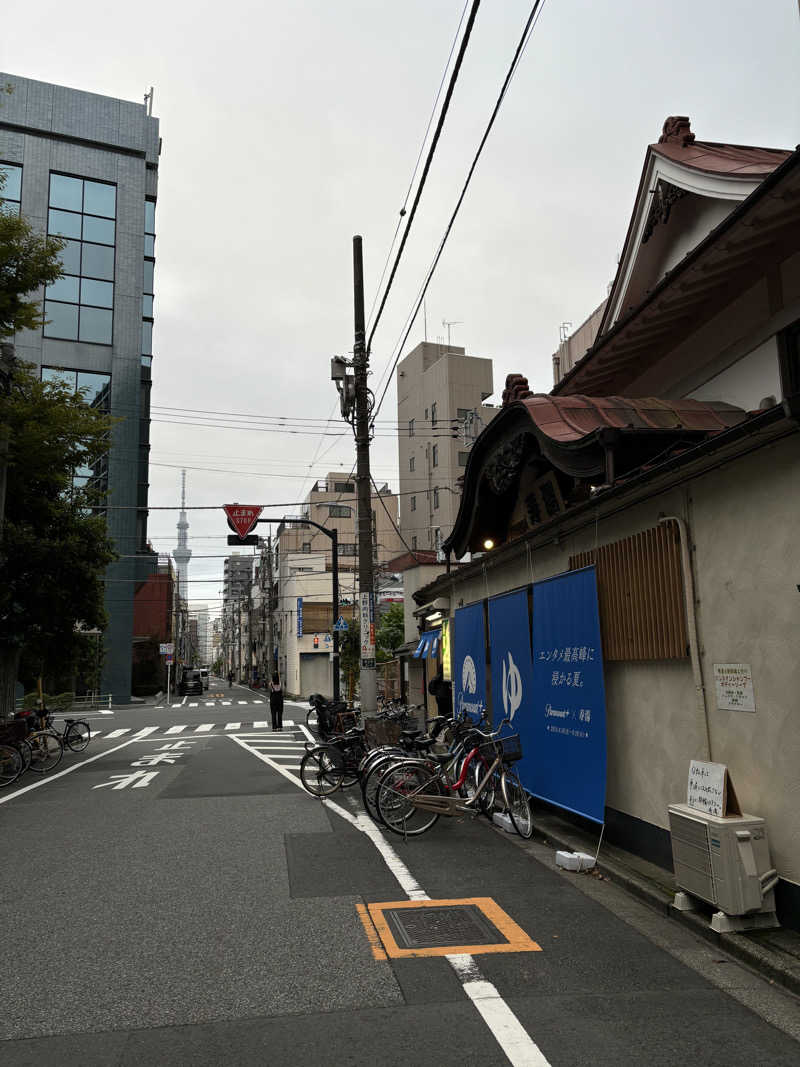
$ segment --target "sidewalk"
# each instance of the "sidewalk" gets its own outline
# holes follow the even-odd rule
[[[596,870],[647,904],[668,917],[689,927],[697,935],[717,945],[770,980],[800,996],[800,933],[786,928],[739,933],[719,934],[710,928],[709,922],[712,909],[709,905],[708,912],[678,912],[671,906],[676,887],[671,873],[616,846],[604,842],[599,853]],[[538,812],[534,810],[534,837],[557,849],[585,852],[594,855],[597,849],[597,835],[586,832],[553,813]],[[524,847],[524,843],[514,837],[508,838]],[[587,872],[576,877],[591,876]]]

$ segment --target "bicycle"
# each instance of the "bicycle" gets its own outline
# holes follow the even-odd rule
[[[80,752],[85,750],[91,739],[91,731],[88,721],[64,718],[65,727],[62,733],[55,727],[52,714],[45,711],[40,717],[40,722],[45,723],[41,728],[59,738],[62,744],[74,752]]]
[[[318,797],[328,796],[340,788],[346,788],[359,781],[359,766],[366,751],[363,729],[352,729],[345,734],[329,738],[324,744],[312,746],[308,744],[300,766],[300,775],[303,786],[311,794]]]
[[[519,735],[515,734],[500,738],[499,733],[509,720],[503,720],[497,730],[487,734],[475,729],[470,732],[485,739],[473,747],[461,764],[459,777],[453,783],[447,773],[447,764],[453,763],[450,755],[435,758],[439,765],[435,770],[430,761],[405,761],[392,765],[381,778],[377,791],[376,804],[383,823],[393,832],[405,837],[419,835],[432,828],[441,816],[474,815],[479,814],[481,798],[489,811],[496,805],[498,784],[504,807],[516,831],[524,838],[530,838],[533,830],[532,816],[528,797],[518,777],[509,765],[522,757]],[[475,762],[490,756],[493,760],[465,799],[460,793]]]
[[[15,746],[4,743],[0,743],[0,787],[6,786],[12,784],[23,772],[23,758],[18,750]]]
[[[20,713],[15,717],[15,726],[17,733],[10,743],[19,746],[25,770],[29,769],[36,773],[43,774],[53,769],[62,760],[64,747],[61,736],[46,725],[49,714],[45,708],[35,715],[26,712]],[[38,716],[41,726],[37,729],[34,722]],[[43,721],[45,726],[41,727]]]

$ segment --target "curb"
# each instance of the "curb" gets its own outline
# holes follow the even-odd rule
[[[666,917],[687,927],[698,936],[724,950],[772,982],[779,984],[795,995],[800,995],[800,970],[786,965],[774,958],[774,954],[749,940],[746,935],[715,932],[701,913],[681,912],[672,907],[673,894],[607,858],[602,858],[602,850],[595,867],[608,879]],[[534,818],[534,832],[546,844],[571,851],[575,850],[575,842],[537,825]]]

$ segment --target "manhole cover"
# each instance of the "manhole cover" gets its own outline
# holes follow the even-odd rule
[[[400,949],[420,949],[444,946],[484,945],[503,943],[508,944],[508,939],[491,923],[480,909],[474,905],[453,905],[449,906],[385,909],[383,913],[397,945]]]

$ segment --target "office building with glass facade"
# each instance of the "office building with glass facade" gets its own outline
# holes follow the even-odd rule
[[[0,168],[5,174],[3,211],[21,211],[38,229],[64,238],[63,276],[40,293],[47,321],[42,330],[19,332],[14,340],[18,357],[39,367],[42,378],[57,378],[80,391],[88,402],[110,412],[115,418],[109,451],[98,467],[76,470],[74,480],[104,490],[107,521],[119,558],[107,571],[106,608],[109,616],[101,688],[120,703],[130,698],[134,590],[153,568],[155,558],[147,549],[148,472],[155,250],[155,214],[160,143],[158,122],[143,105],[1,73],[0,85],[11,87],[0,108]]]

